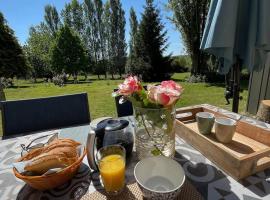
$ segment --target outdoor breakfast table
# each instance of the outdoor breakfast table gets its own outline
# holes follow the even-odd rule
[[[42,192],[33,189],[20,180],[15,177],[12,170],[12,164],[16,159],[20,157],[21,151],[21,144],[28,144],[33,140],[43,135],[47,135],[54,132],[58,132],[60,137],[68,137],[85,144],[90,127],[90,125],[84,125],[58,130],[42,132],[0,141],[0,200],[11,199],[79,199],[83,196],[94,192],[98,190],[102,190],[98,172],[94,172],[89,169],[88,163],[86,155],[79,171],[71,181],[57,188]],[[235,180],[206,158],[198,151],[188,144],[182,139],[176,136],[176,151],[174,159],[181,164],[185,172],[187,179],[205,199],[242,199],[246,200],[265,199],[270,199],[270,169],[268,169],[248,177],[239,181]],[[135,155],[133,156],[127,163],[126,177],[127,183],[134,183],[133,168],[138,161]],[[269,125],[249,118],[245,118],[246,121],[270,129]],[[133,117],[124,117],[129,120],[133,124]],[[228,113],[236,117],[243,117],[234,113]],[[229,112],[221,109],[220,108],[220,112]]]

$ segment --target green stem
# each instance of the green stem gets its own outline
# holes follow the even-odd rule
[[[144,115],[140,113],[142,120],[143,125],[148,135],[154,143],[157,143],[155,141],[151,136],[149,132],[145,123],[145,121],[143,116]],[[155,145],[154,146],[159,153],[164,156],[163,152],[158,148],[157,144],[153,144]]]
[[[148,123],[152,126],[153,130],[153,134],[152,132],[153,136],[156,131],[155,125],[153,123],[149,122]],[[166,144],[164,144],[161,148],[161,150],[159,149],[161,152],[163,151]],[[166,135],[164,134],[162,134],[161,139],[164,139],[162,138]],[[153,138],[153,140],[154,140],[154,139]]]

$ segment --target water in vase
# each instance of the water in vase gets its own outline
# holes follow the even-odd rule
[[[139,159],[142,159],[151,156],[155,155],[159,155],[161,154],[168,157],[173,157],[175,152],[175,144],[174,133],[166,134],[162,129],[158,130],[149,129],[147,134],[147,131],[143,128],[136,130],[136,138],[135,142],[136,146],[136,151]]]

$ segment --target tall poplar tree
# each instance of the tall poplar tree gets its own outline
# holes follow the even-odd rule
[[[85,0],[84,3],[84,18],[85,30],[83,38],[84,41],[89,54],[90,54],[93,59],[96,64],[98,60],[98,56],[97,37],[98,39],[97,25],[95,17],[95,11],[94,4],[92,0]]]
[[[84,30],[83,13],[83,7],[79,2],[78,0],[72,0],[70,3],[66,4],[64,9],[63,9],[61,13],[64,23],[74,30],[81,38]]]
[[[120,78],[125,71],[125,66],[127,58],[127,56],[126,52],[127,46],[125,38],[125,27],[126,23],[125,18],[125,13],[122,7],[120,0],[119,1],[119,27],[118,44],[118,50],[117,55],[118,59],[117,66],[118,72],[120,76]]]
[[[98,76],[99,79],[101,74],[104,74],[106,79],[107,73],[106,75],[107,66],[106,59],[107,61],[106,55],[105,48],[106,50],[105,29],[103,19],[104,12],[103,11],[103,5],[102,0],[85,0],[84,3],[85,22],[86,28],[85,40],[89,41],[88,42],[88,48],[87,46],[88,51],[90,51],[93,56],[95,64],[94,69],[94,74],[95,72]]]
[[[207,70],[207,65],[206,63],[209,58],[207,54],[200,50],[200,45],[206,21],[210,0],[195,0],[191,1],[181,0],[169,0],[168,6],[173,12],[173,16],[172,20],[175,25],[180,32],[187,50],[191,57],[192,62],[192,66],[191,73],[194,74],[204,74]]]
[[[105,29],[103,20],[104,10],[103,4],[102,0],[94,0],[95,11],[96,23],[98,34],[98,42],[99,54],[98,67],[103,68],[104,68],[104,72],[105,80],[107,77],[107,69],[105,53],[106,44],[105,41]]]
[[[137,17],[135,11],[133,7],[131,7],[130,12],[129,23],[130,21],[130,33],[129,50],[129,54],[128,61],[126,67],[126,73],[131,73],[135,72],[133,71],[135,67],[136,64],[135,59],[136,55],[135,54],[136,38],[138,33],[138,22]]]
[[[108,1],[104,4],[103,21],[104,25],[104,29],[105,47],[105,55],[107,62],[107,71],[110,72],[111,72],[112,68],[111,62],[113,53],[112,50],[111,39],[112,35],[111,30],[111,12],[110,1]],[[112,75],[113,77],[113,74]]]
[[[88,50],[94,59],[93,59],[95,63],[94,72],[99,76],[104,73],[106,79],[107,72],[111,73],[113,79],[115,74],[119,73],[120,77],[124,72],[126,57],[125,27],[125,20],[124,11],[121,4],[120,0],[108,0],[104,5],[102,0],[84,0],[84,4],[85,28],[84,40],[86,44]]]
[[[110,0],[111,12],[111,24],[110,22],[111,28],[111,38],[110,36],[112,53],[111,62],[112,68],[111,73],[115,73],[118,72],[120,76],[124,73],[124,69],[126,60],[126,52],[125,31],[125,25],[126,23],[124,14],[125,14],[121,4],[120,0]]]
[[[60,20],[56,7],[51,5],[46,5],[45,8],[45,12],[44,17],[46,24],[48,27],[52,35],[55,35],[58,30],[59,29],[61,24]]]

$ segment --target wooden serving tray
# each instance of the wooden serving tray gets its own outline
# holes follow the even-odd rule
[[[247,118],[242,119],[241,116],[237,123],[236,132],[231,143],[225,144],[218,142],[215,137],[213,127],[212,134],[208,135],[203,135],[199,133],[195,116],[197,112],[210,112],[216,115],[214,117],[222,117],[235,118],[225,112],[221,109],[209,105],[207,106],[199,106],[177,109],[176,114],[176,134],[185,140],[195,148],[197,149],[205,156],[216,164],[227,173],[237,180],[238,180],[270,167],[270,129],[257,126],[256,123],[252,123],[248,122]],[[224,112],[219,112],[220,109]]]

